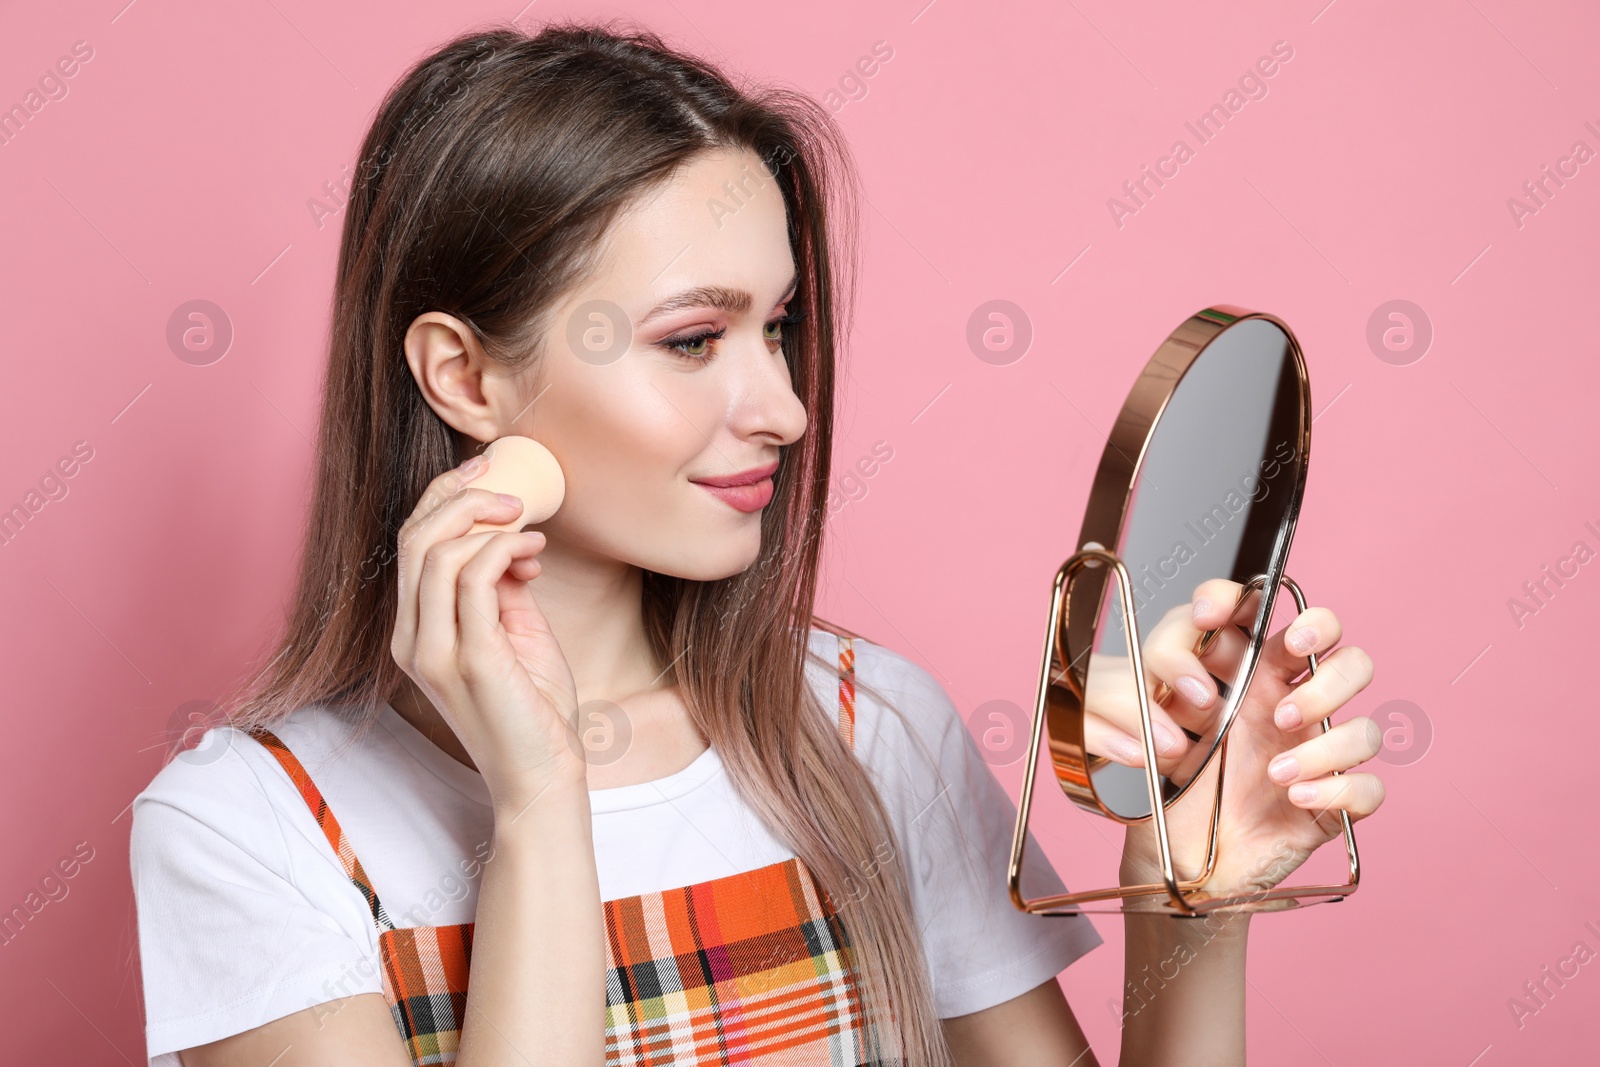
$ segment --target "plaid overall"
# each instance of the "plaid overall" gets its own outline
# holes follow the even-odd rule
[[[865,1061],[864,1018],[847,934],[831,902],[798,856],[761,868],[684,887],[603,902],[607,939],[606,1067],[642,1067],[756,1064],[765,1067],[855,1067]],[[384,994],[415,1065],[455,1064],[464,1011],[474,925],[396,928],[391,921],[331,811],[299,761],[269,730],[254,735],[282,764],[313,813],[351,881],[367,901],[378,927]],[[853,749],[855,716],[854,650],[851,638],[840,636],[838,729]]]

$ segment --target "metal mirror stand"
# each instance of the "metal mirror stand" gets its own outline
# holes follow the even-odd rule
[[[1146,690],[1131,577],[1120,557],[1100,548],[1087,548],[1073,555],[1059,570],[1055,579],[1024,780],[1008,868],[1008,888],[1014,904],[1021,910],[1040,915],[1071,915],[1094,911],[1150,911],[1195,918],[1220,910],[1281,910],[1318,897],[1312,903],[1337,902],[1352,894],[1359,886],[1359,859],[1349,813],[1339,811],[1348,862],[1348,881],[1342,884],[1283,886],[1243,895],[1214,895],[1200,889],[1214,869],[1217,856],[1218,826],[1226,768],[1226,734],[1217,753],[1216,791],[1212,806],[1205,864],[1198,878],[1179,880],[1174,867],[1152,730],[1149,694]],[[1137,693],[1151,813],[1147,816],[1117,820],[1129,824],[1153,818],[1162,871],[1163,882],[1104,888],[1028,899],[1020,888],[1022,865],[1055,646],[1064,630],[1064,614],[1072,580],[1082,568],[1103,563],[1114,569],[1124,618],[1128,631],[1129,663]],[[1285,574],[1281,583],[1292,595],[1300,613],[1308,606],[1299,585]],[[1080,702],[1085,698],[1064,654],[1062,669]],[[1258,575],[1242,587],[1238,603],[1265,583],[1265,576]],[[1221,629],[1205,631],[1195,648],[1196,655],[1204,653]],[[1117,901],[1116,907],[1089,910],[1080,905],[1098,901]],[[1307,658],[1312,675],[1317,671],[1315,654]],[[1327,718],[1320,721],[1323,733],[1331,728]],[[1264,620],[1263,630],[1270,629],[1270,620]]]

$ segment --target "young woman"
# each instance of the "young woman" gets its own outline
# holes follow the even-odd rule
[[[1013,908],[1004,881],[1014,811],[941,686],[907,658],[814,617],[812,610],[826,503],[838,340],[852,273],[849,161],[822,109],[793,93],[750,94],[651,36],[564,25],[530,37],[508,30],[465,35],[418,63],[388,96],[363,144],[344,223],[310,524],[286,636],[222,726],[162,770],[135,803],[132,850],[151,1064],[161,1067],[676,1064],[1094,1064],[1055,975],[1101,941],[1086,918],[1030,916]],[[1207,888],[1273,885],[1336,830],[1339,809],[1361,818],[1382,801],[1379,780],[1351,769],[1378,750],[1369,719],[1315,728],[1371,679],[1371,663],[1318,607],[1272,638],[1231,744],[1242,762],[1286,749],[1299,764],[1226,798],[1223,856]],[[1246,917],[1210,927],[1150,915],[1127,917],[1124,1063],[1242,1063]],[[1150,636],[1150,672],[1179,688],[1161,723],[1197,726],[1220,704],[1208,671],[1239,651],[1224,639],[1204,666],[1188,652],[1201,629],[1222,626],[1238,588],[1212,581]],[[472,530],[521,515],[518,502],[474,486],[476,453],[508,433],[537,438],[565,470],[565,503],[535,531]],[[1024,882],[1033,893],[1064,889],[1034,842]],[[1123,876],[1151,878],[1149,840],[1129,834]],[[1171,816],[1180,834],[1206,814],[1180,803]],[[1312,651],[1330,668],[1295,686]]]

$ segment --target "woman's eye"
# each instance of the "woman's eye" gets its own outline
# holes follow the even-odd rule
[[[676,338],[671,338],[658,342],[659,346],[694,360],[707,361],[715,355],[714,343],[726,335],[725,327],[719,329]],[[782,343],[785,337],[786,328],[800,321],[804,316],[804,312],[793,312],[763,324],[763,339],[769,343]]]
[[[725,328],[675,339],[671,339],[660,342],[662,346],[694,359],[707,359],[710,354],[707,350],[708,342],[721,338],[725,332]]]
[[[790,327],[802,321],[806,316],[806,312],[802,310],[795,310],[765,324],[764,337],[771,342],[781,342]]]

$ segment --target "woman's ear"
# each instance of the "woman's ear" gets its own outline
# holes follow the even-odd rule
[[[409,326],[402,342],[407,362],[426,402],[444,422],[458,432],[480,442],[492,441],[506,432],[500,426],[502,405],[511,398],[498,395],[510,385],[509,379],[487,373],[490,363],[476,335],[464,321],[445,313],[432,311],[419,315]]]

